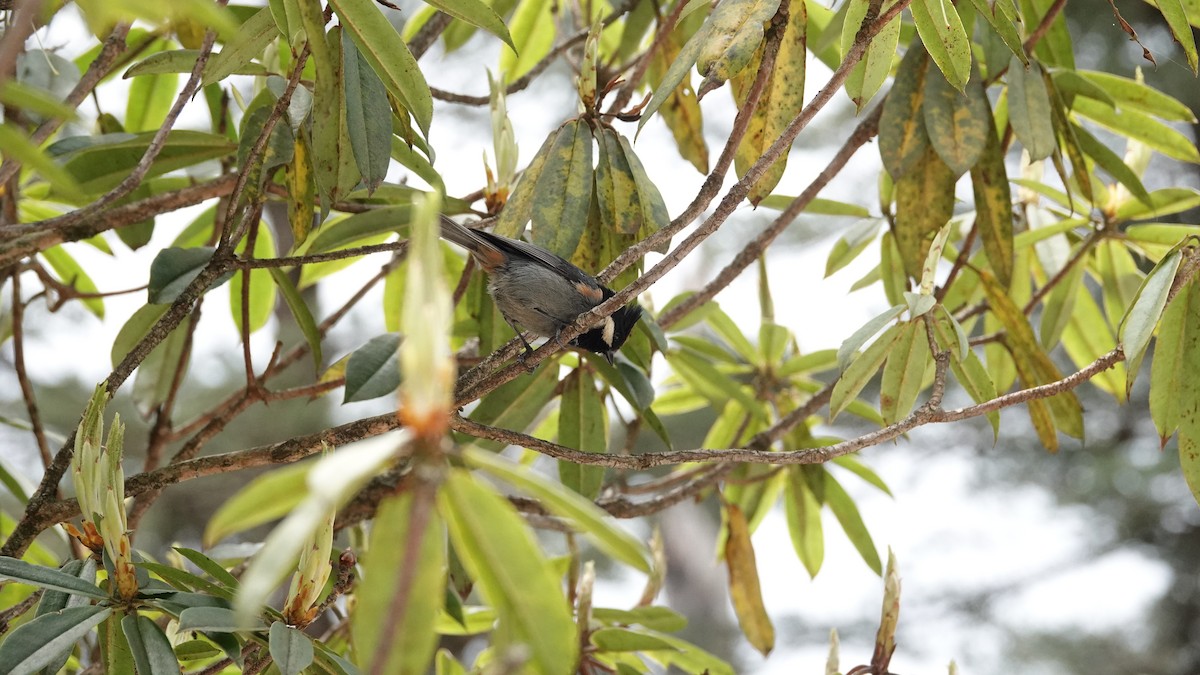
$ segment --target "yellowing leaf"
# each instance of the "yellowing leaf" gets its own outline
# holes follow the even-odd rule
[[[751,644],[765,656],[773,650],[775,637],[774,629],[763,603],[754,551],[746,518],[739,507],[734,504],[726,504],[725,511],[728,530],[724,551],[729,577],[731,599],[742,630]]]

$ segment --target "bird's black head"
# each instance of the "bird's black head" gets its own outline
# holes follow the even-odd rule
[[[577,347],[603,355],[611,364],[617,351],[623,346],[642,314],[643,310],[638,304],[623,306],[596,326],[572,340],[571,344]],[[610,290],[605,298],[612,296]]]

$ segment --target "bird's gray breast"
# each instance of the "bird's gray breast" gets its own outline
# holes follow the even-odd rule
[[[556,272],[531,263],[520,263],[514,264],[510,262],[501,273],[491,275],[488,289],[500,310],[508,320],[535,334],[545,337],[551,337],[581,314],[594,306],[578,292],[572,284]]]

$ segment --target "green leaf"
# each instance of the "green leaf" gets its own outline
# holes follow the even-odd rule
[[[593,619],[604,624],[625,626],[640,625],[646,628],[659,631],[676,632],[684,629],[688,623],[687,618],[670,608],[658,606],[640,606],[629,610],[606,608],[592,608],[592,615]]]
[[[136,405],[142,414],[149,415],[156,407],[167,399],[173,386],[176,372],[182,367],[182,374],[186,376],[187,360],[184,348],[187,342],[188,334],[186,325],[180,324],[167,335],[149,354],[139,365],[135,376],[132,394]]]
[[[1018,29],[1011,17],[999,6],[990,7],[987,0],[971,0],[978,15],[981,15],[1003,43],[1012,53],[1020,59],[1023,64],[1028,62]]]
[[[915,167],[925,154],[930,142],[925,126],[922,110],[925,98],[925,80],[927,76],[927,60],[925,51],[914,46],[908,50],[898,67],[893,86],[884,102],[879,124],[879,150],[884,165],[892,179],[899,179]]]
[[[182,632],[197,631],[225,633],[266,629],[266,625],[256,618],[249,624],[239,623],[234,610],[222,607],[191,607],[180,613],[177,631]]]
[[[1157,5],[1168,25],[1174,39],[1183,49],[1189,66],[1195,75],[1198,71],[1198,58],[1196,45],[1192,27],[1189,23],[1189,16],[1182,0],[1156,0]],[[1200,6],[1193,4],[1192,9],[1193,14],[1197,14]],[[1196,15],[1195,19],[1200,22],[1200,15]]]
[[[26,115],[31,113],[45,117],[55,117],[67,121],[74,121],[78,120],[78,114],[74,108],[65,104],[51,91],[16,80],[9,79],[0,84],[0,105],[16,107],[21,109]]]
[[[282,270],[273,266],[269,270],[272,279],[280,291],[306,341],[313,359],[314,367],[319,372],[323,358],[320,331],[306,303],[287,274]]]
[[[214,53],[203,71],[202,86],[206,86],[223,80],[231,74],[265,74],[265,69],[250,61],[255,58],[280,34],[269,7],[264,7],[255,13],[242,24],[236,36],[225,43],[220,52]],[[288,42],[291,36],[285,36]]]
[[[94,282],[78,263],[60,244],[46,249],[39,253],[50,265],[61,282],[81,293],[96,294],[98,290]],[[103,320],[105,313],[105,307],[103,298],[99,297],[81,298],[82,305],[97,317]]]
[[[346,367],[346,382],[344,390],[343,404],[372,399],[392,393],[400,385],[401,375],[399,369],[398,350],[401,340],[399,335],[388,333],[373,338],[351,354]]]
[[[341,249],[348,245],[379,234],[399,233],[403,237],[407,237],[412,208],[411,204],[400,204],[372,209],[323,225],[315,236],[306,241],[307,246],[302,252],[313,254]]]
[[[131,84],[128,95],[124,125],[125,129],[130,132],[152,131],[161,126],[167,114],[173,105],[179,85],[179,75],[174,72],[136,77]]]
[[[48,589],[100,599],[108,599],[108,594],[96,586],[74,575],[56,569],[33,564],[6,556],[0,556],[0,578],[3,578]],[[6,662],[0,659],[0,663]]]
[[[313,462],[301,462],[275,468],[255,478],[238,492],[223,503],[208,521],[203,538],[204,545],[208,547],[231,535],[282,517],[307,496],[306,479],[307,473],[313,467]]]
[[[179,663],[170,641],[160,627],[148,617],[132,613],[121,618],[121,627],[131,650],[138,675],[174,675],[180,672]]]
[[[1143,203],[1147,205],[1151,203],[1151,199],[1139,176],[1125,163],[1123,159],[1101,142],[1082,126],[1072,124],[1072,129],[1081,149],[1087,156],[1091,157],[1098,167],[1102,169],[1123,186],[1128,189],[1131,194]]]
[[[1182,421],[1193,418],[1195,401],[1191,397],[1195,375],[1200,369],[1200,365],[1194,362],[1200,357],[1200,350],[1194,346],[1196,336],[1200,331],[1200,291],[1194,281],[1183,286],[1167,306],[1160,320],[1151,371],[1150,404],[1151,415],[1163,446]]]
[[[884,363],[900,335],[901,323],[890,327],[872,344],[848,365],[835,384],[830,401],[830,417],[831,421],[852,402]]]
[[[558,423],[558,440],[564,446],[592,453],[604,453],[607,449],[607,417],[603,398],[597,390],[592,375],[583,369],[576,369],[564,380]],[[599,494],[605,472],[604,466],[578,464],[560,459],[558,463],[560,479],[564,485],[589,499],[595,499]]]
[[[1050,156],[1058,146],[1052,123],[1051,104],[1040,66],[1035,60],[1025,67],[1015,55],[1010,61],[1007,77],[1009,114],[1014,133],[1025,147],[1032,160],[1040,160]]]
[[[763,416],[763,404],[757,400],[736,380],[730,375],[716,368],[709,360],[683,350],[676,350],[665,354],[676,374],[703,396],[722,408],[729,399],[737,400],[745,413],[759,417]]]
[[[390,92],[399,99],[415,119],[423,134],[428,136],[432,115],[432,99],[428,85],[414,57],[395,29],[372,0],[330,0],[330,5],[353,37],[357,47]]]
[[[558,365],[551,361],[542,363],[531,376],[517,379],[503,385],[482,399],[480,403],[470,415],[470,419],[479,423],[520,431],[526,430],[549,400],[558,384]],[[477,442],[481,447],[497,450],[504,446],[494,441]]]
[[[175,301],[192,281],[198,276],[209,263],[216,250],[210,247],[184,248],[171,248],[161,250],[151,264],[148,291],[148,302],[155,304],[169,304]],[[218,278],[210,287],[215,287],[225,282],[233,275],[231,271]]]
[[[304,633],[287,625],[281,621],[276,621],[270,626],[269,637],[269,653],[276,666],[283,675],[297,675],[311,664],[314,658],[314,652],[312,642]]]
[[[889,323],[900,316],[905,310],[905,305],[896,305],[873,318],[857,330],[841,344],[836,354],[838,370],[843,372],[865,342],[877,334]]]
[[[951,0],[913,0],[910,9],[920,38],[933,61],[951,86],[959,91],[963,90],[971,74],[971,44],[956,8]]]
[[[1116,133],[1141,142],[1168,157],[1182,161],[1200,164],[1200,152],[1192,141],[1182,133],[1154,119],[1150,115],[1128,108],[1116,109],[1091,99],[1079,97],[1074,101],[1074,111],[1087,118]]]
[[[783,500],[789,533],[793,547],[798,557],[811,577],[815,578],[823,564],[824,556],[824,537],[821,516],[821,505],[816,496],[805,482],[803,467],[788,467]]]
[[[253,333],[264,327],[273,313],[277,298],[276,285],[271,282],[270,270],[266,268],[256,268],[247,270],[243,269],[235,274],[230,285],[230,299],[231,313],[235,327],[241,335],[243,331],[243,284],[248,284],[248,332]],[[260,221],[256,226],[258,230],[254,245],[253,257],[257,259],[267,259],[275,257],[276,251],[270,227]],[[242,240],[236,248],[237,255],[244,256],[248,238]]]
[[[880,412],[885,424],[892,424],[906,416],[912,409],[921,390],[925,373],[932,361],[923,321],[913,321],[904,323],[884,365],[880,393]]]
[[[436,512],[431,514],[419,541],[415,541],[410,531],[415,506],[412,490],[383,500],[372,524],[370,544],[362,563],[364,576],[356,593],[357,600],[350,626],[361,665],[371,672],[425,674],[438,642],[434,623],[431,619],[443,604],[446,575],[445,526]],[[385,634],[402,573],[411,577],[403,618],[391,635]],[[380,642],[387,640],[391,649],[380,653]],[[409,563],[415,564],[414,569],[402,569]],[[417,551],[406,550],[414,544],[418,547]]]
[[[111,608],[94,605],[69,608],[39,617],[14,629],[0,645],[0,660],[9,675],[25,675],[33,673],[56,661],[61,653],[100,624],[112,614]],[[0,557],[0,565],[10,559]]]
[[[522,644],[529,655],[528,667],[534,673],[568,673],[578,658],[577,632],[558,577],[540,549],[529,528],[508,501],[464,471],[453,468],[438,496],[439,510],[446,520],[454,548],[485,599],[498,611],[498,625],[491,645],[502,652]]]
[[[635,630],[620,628],[602,628],[591,633],[589,640],[600,652],[635,652],[644,651],[675,650],[674,646],[658,637]]]
[[[342,32],[342,43],[346,114],[347,127],[356,163],[369,192],[373,191],[386,177],[390,156],[392,129],[391,121],[392,111],[383,82],[355,46],[348,33]]]
[[[853,500],[831,474],[825,471],[825,502],[833,513],[852,544],[869,567],[878,575],[882,575],[882,564],[872,539]]]
[[[38,147],[30,141],[26,134],[11,123],[0,124],[0,146],[4,147],[6,156],[20,162],[21,165],[33,170],[49,183],[56,192],[73,201],[82,202],[86,200],[85,191],[70,171],[66,170]]]
[[[860,113],[889,75],[900,37],[901,23],[899,14],[882,28],[871,40],[864,55],[851,71],[846,81],[845,87],[847,93]],[[842,54],[847,53],[854,42],[866,14],[869,0],[851,0],[842,28],[841,41]],[[881,12],[895,4],[894,0],[881,7]]]
[[[221,584],[230,589],[236,589],[239,583],[236,577],[217,562],[200,552],[186,547],[178,546],[172,548],[200,569]]]
[[[1178,99],[1134,79],[1100,71],[1079,70],[1075,72],[1081,79],[1098,87],[1105,98],[1101,98],[1087,89],[1076,89],[1074,92],[1107,104],[1111,107],[1131,108],[1165,120],[1192,123],[1196,122],[1196,115],[1189,106]]]
[[[66,169],[85,193],[96,194],[110,190],[126,178],[141,160],[155,132],[136,134],[118,133],[60,140],[47,148],[48,154],[61,158]],[[154,177],[206,161],[230,156],[237,147],[224,136],[189,130],[173,130],[168,133],[166,142],[149,169],[146,177]]]
[[[651,573],[650,553],[646,546],[613,522],[611,518],[591,502],[578,494],[543,478],[528,467],[511,462],[492,453],[474,448],[468,448],[463,451],[466,462],[506,482],[536,498],[550,512],[565,520],[579,530],[602,551],[608,555],[646,573]]]
[[[638,125],[638,133],[655,112],[672,96],[696,63],[701,52],[712,36],[713,30],[711,17],[685,43],[663,76],[661,81],[655,88],[650,100],[643,109]]]
[[[516,50],[517,48],[509,31],[502,18],[493,8],[478,0],[429,0],[429,4],[449,15],[466,23],[486,30],[502,40],[506,44]]]
[[[1175,250],[1161,260],[1146,277],[1119,326],[1120,344],[1128,361],[1126,392],[1130,391],[1139,369],[1134,364],[1140,365],[1142,358],[1166,305],[1170,290],[1182,260],[1181,251]]]
[[[514,81],[524,76],[549,53],[554,41],[556,32],[554,9],[555,5],[547,0],[526,0],[516,4],[516,9],[509,23],[513,48],[501,48],[500,69],[506,81]]]

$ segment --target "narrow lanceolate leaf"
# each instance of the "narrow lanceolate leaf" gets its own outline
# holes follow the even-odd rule
[[[934,328],[939,348],[951,350],[951,367],[955,377],[975,402],[980,403],[994,399],[997,394],[996,387],[982,362],[963,340],[955,326],[957,323],[944,307],[939,306],[935,316]],[[997,410],[986,414],[993,429],[994,437],[998,438],[999,430],[999,414]],[[954,344],[966,349],[964,351],[953,349]]]
[[[361,53],[382,80],[387,90],[399,99],[413,116],[424,135],[428,135],[432,114],[432,99],[429,88],[412,54],[403,40],[373,0],[330,0],[330,5],[353,37]]]
[[[924,263],[934,236],[949,220],[953,212],[955,176],[953,170],[944,163],[932,145],[928,145],[914,167],[895,181],[895,216],[892,229],[904,269],[908,275],[916,279],[921,278]]]
[[[784,130],[802,109],[806,70],[807,4],[799,0],[790,0],[788,7],[788,20],[771,75],[760,96],[759,104],[754,110],[745,134],[735,156],[735,167],[739,175],[743,175],[782,134]],[[784,153],[762,176],[752,187],[746,198],[755,206],[761,204],[777,186],[785,170],[788,154]],[[751,65],[731,81],[738,106],[744,105],[761,63],[761,48]]]
[[[998,319],[1005,329],[1004,343],[1011,355],[1018,374],[1026,388],[1048,383],[1061,379],[1061,374],[1039,343],[1026,316],[1013,301],[1009,293],[999,285],[993,276],[982,271],[980,277],[994,316]],[[1052,451],[1057,450],[1057,440],[1054,434],[1054,425],[1070,436],[1082,438],[1083,430],[1081,404],[1073,391],[1065,391],[1047,399],[1030,402],[1029,409],[1036,424],[1051,421],[1043,415],[1047,408],[1052,415],[1052,427],[1038,426],[1039,437],[1047,448]]]
[[[1127,108],[1115,109],[1103,103],[1079,96],[1074,103],[1073,110],[1112,131],[1143,143],[1166,156],[1182,161],[1200,163],[1200,152],[1192,141],[1179,131],[1168,126],[1146,114]]]
[[[130,132],[137,132],[158,129],[173,104],[179,81],[179,73],[163,73],[136,77],[130,85],[126,108],[125,129]]]
[[[607,448],[607,417],[605,413],[604,400],[596,389],[592,375],[582,369],[577,369],[564,380],[558,426],[560,443],[568,447],[592,453],[604,453]],[[598,496],[605,472],[603,466],[578,464],[574,462],[559,460],[559,472],[561,483],[589,499],[594,499]]]
[[[872,38],[864,55],[852,70],[846,81],[845,90],[860,112],[877,92],[889,74],[893,58],[895,57],[900,34],[901,21],[898,14]],[[869,4],[869,0],[852,0],[847,7],[841,35],[842,54],[847,53],[859,32]],[[895,4],[895,0],[888,0],[880,9],[884,11]]]
[[[148,617],[134,613],[124,616],[121,621],[121,627],[127,641],[134,660],[137,675],[174,675],[180,672],[179,663],[170,641],[160,627]]]
[[[272,15],[270,8],[264,7],[244,22],[233,40],[226,42],[220,52],[213,54],[203,73],[202,86],[218,82],[233,74],[254,70],[251,60],[259,56],[269,43],[281,34]]]
[[[1014,56],[1010,61],[1007,75],[1009,114],[1014,133],[1025,147],[1032,160],[1044,159],[1052,154],[1057,146],[1052,122],[1051,103],[1043,78],[1040,65],[1035,61],[1025,66]]]
[[[556,32],[554,8],[557,6],[550,0],[527,0],[515,4],[516,8],[509,23],[514,48],[501,48],[500,69],[506,80],[511,82],[525,75],[543,58],[547,55],[552,47]]]
[[[468,447],[463,455],[468,464],[487,472],[536,498],[551,513],[566,520],[578,529],[606,554],[644,572],[651,572],[650,560],[652,556],[646,546],[623,529],[589,500],[543,478],[525,466],[513,463],[493,453]]]
[[[203,538],[204,547],[210,547],[226,537],[287,515],[307,495],[306,482],[307,474],[314,464],[310,461],[278,467],[257,477],[221,505],[206,526]]]
[[[324,37],[323,29],[317,16],[315,27],[309,29],[311,45],[323,43],[328,62],[323,61],[315,47],[313,51],[317,76],[314,97],[312,137],[312,159],[316,182],[321,197],[322,213],[326,212],[358,183],[360,179],[350,140],[346,111],[343,60],[341,53],[341,26],[334,27],[328,35]],[[303,0],[302,6],[307,8],[309,0]],[[305,17],[312,12],[306,10]]]
[[[831,422],[843,410],[852,403],[857,395],[874,376],[890,353],[900,335],[901,325],[894,325],[889,328],[861,354],[850,363],[836,383],[830,399],[830,418]]]
[[[311,144],[306,133],[295,134],[291,163],[286,168],[286,176],[288,219],[293,236],[293,247],[303,244],[314,226],[314,214],[317,200],[316,191],[316,182],[312,158]]]
[[[94,605],[68,608],[54,613],[41,616],[14,629],[0,645],[0,662],[10,675],[25,675],[34,673],[58,659],[59,655],[111,615],[113,609]]]
[[[683,46],[674,60],[663,75],[661,80],[655,88],[650,100],[643,109],[638,125],[638,133],[650,118],[676,90],[684,80],[699,56],[712,34],[712,16],[692,36]]]
[[[1200,23],[1200,18],[1197,14],[1200,10],[1200,6],[1192,2],[1191,7],[1192,16],[1190,18],[1186,3],[1182,0],[1157,0],[1157,5],[1168,25],[1175,41],[1180,45],[1184,52],[1189,66],[1195,75],[1198,71],[1198,55],[1192,27],[1189,23],[1189,18]]]
[[[1166,305],[1171,287],[1182,259],[1181,251],[1175,250],[1161,260],[1147,276],[1144,281],[1121,323],[1119,329],[1120,342],[1128,364],[1126,392],[1131,390],[1149,341]]]
[[[1076,294],[1075,308],[1062,335],[1062,342],[1072,361],[1081,368],[1093,362],[1109,352],[1117,346],[1117,338],[1096,301],[1091,294],[1085,289]],[[1113,367],[1098,374],[1090,381],[1100,389],[1111,394],[1120,404],[1126,401],[1126,383],[1127,379],[1126,364],[1118,362]]]
[[[778,11],[780,0],[731,0],[718,4],[710,17],[713,31],[698,55],[696,66],[704,78],[697,95],[703,97],[706,92],[735,76],[749,65],[764,36],[764,24]]]
[[[561,127],[544,165],[535,189],[531,211],[533,243],[564,257],[570,257],[575,251],[586,226],[592,191],[593,176],[592,137],[588,124],[574,119]]]
[[[708,174],[709,157],[707,145],[703,135],[703,118],[696,94],[689,81],[684,80],[672,91],[658,110],[671,132],[681,156],[703,174]],[[657,87],[666,71],[673,65],[680,51],[680,47],[672,32],[665,39],[661,46],[654,51],[650,67],[646,73],[652,87]],[[643,2],[637,7],[650,7],[649,3]]]
[[[994,132],[991,114],[989,109],[987,141],[983,155],[971,170],[971,175],[976,209],[975,226],[992,271],[1001,285],[1007,288],[1011,281],[1014,262],[1012,200],[1004,160],[1004,153],[998,137]]]
[[[956,8],[951,0],[914,0],[910,7],[919,36],[930,56],[951,86],[961,91],[969,80],[971,69],[971,61],[970,42]]]
[[[1200,355],[1196,336],[1200,334],[1200,289],[1194,280],[1183,286],[1167,306],[1160,319],[1151,372],[1150,412],[1163,446],[1183,420],[1188,420],[1190,434],[1196,434],[1195,409],[1197,392],[1193,383],[1200,368],[1196,365]]]
[[[81,201],[85,200],[84,191],[74,176],[29,140],[29,138],[12,123],[0,124],[0,144],[4,147],[6,156],[20,162],[21,165],[34,171],[50,184],[56,192],[70,199]]]
[[[419,540],[411,532],[414,508],[413,492],[409,491],[387,499],[381,504],[372,528],[370,545],[362,562],[364,575],[355,594],[357,599],[351,619],[351,630],[360,663],[366,672],[381,672],[405,675],[426,673],[437,644],[437,636],[434,631],[435,619],[443,603],[446,584],[445,526],[440,516],[432,509]],[[394,633],[388,634],[400,580],[407,576],[409,580],[407,602],[402,606],[403,616],[395,621]],[[418,551],[409,551],[409,543],[417,545]]]
[[[724,555],[728,570],[731,600],[743,632],[751,644],[766,657],[773,649],[775,640],[774,629],[763,602],[754,551],[746,518],[737,504],[725,504],[725,510],[728,533],[725,543]]]
[[[880,394],[880,412],[886,424],[891,424],[906,416],[911,410],[921,389],[925,372],[932,360],[924,327],[924,322],[914,320],[901,325],[901,330],[884,366]]]
[[[230,285],[231,314],[235,325],[240,334],[243,330],[243,284],[249,285],[245,296],[248,300],[246,316],[249,320],[247,329],[249,333],[256,332],[265,326],[272,314],[276,303],[276,286],[272,283],[270,272],[265,267],[237,272]],[[259,259],[273,258],[276,252],[270,228],[261,222],[256,225],[258,229],[254,244],[254,258]],[[247,240],[243,239],[235,249],[238,254],[244,256]]]
[[[80,293],[89,294],[95,294],[99,292],[94,282],[79,263],[60,245],[45,249],[40,254],[51,267],[58,278],[61,282],[73,288]],[[105,317],[105,305],[102,297],[81,298],[82,305],[101,320]]]
[[[107,598],[108,594],[93,584],[72,574],[56,569],[33,564],[6,556],[0,556],[0,578],[49,589],[101,599]]]
[[[824,556],[824,537],[821,519],[821,505],[813,491],[806,483],[802,467],[787,467],[788,474],[784,489],[784,503],[789,532],[795,552],[810,576],[815,578],[822,565]]]
[[[320,371],[322,360],[322,351],[321,336],[315,321],[306,303],[286,273],[277,267],[269,268],[272,280],[281,293],[305,339],[312,357],[315,370]]]
[[[824,491],[825,502],[834,514],[846,535],[865,562],[877,574],[882,574],[882,564],[872,539],[854,502],[841,485],[829,472],[825,472]]]
[[[517,49],[507,27],[501,17],[494,8],[478,0],[429,0],[428,4],[463,22],[482,28],[498,37],[513,49]]]
[[[957,178],[974,166],[984,152],[988,137],[994,135],[988,101],[982,85],[978,77],[958,89],[953,88],[941,74],[932,70],[926,74],[923,113],[926,131],[935,150]]]
[[[988,0],[972,0],[978,15],[982,16],[995,33],[999,36],[1006,47],[1024,63],[1028,62],[1019,32],[1014,22],[998,4],[994,7],[989,6]]]
[[[929,144],[922,111],[924,103],[927,56],[925,51],[915,45],[907,51],[898,68],[893,86],[884,103],[879,125],[879,149],[884,166],[893,179],[897,180],[904,176],[922,159]]]
[[[498,612],[498,623],[492,647],[501,653],[514,648],[522,649],[530,657],[526,665],[533,673],[572,673],[578,657],[578,635],[559,578],[540,549],[528,526],[508,501],[464,471],[453,469],[438,496],[439,511],[446,521],[454,548],[485,600]]]
[[[1138,174],[1128,167],[1122,158],[1101,142],[1085,128],[1072,122],[1071,126],[1075,137],[1083,153],[1092,159],[1097,167],[1103,170],[1124,187],[1135,197],[1146,205],[1151,204],[1151,199]]]
[[[857,330],[840,345],[836,355],[839,370],[844,371],[858,351],[866,341],[873,337],[890,322],[900,316],[906,308],[902,305],[897,305],[886,310],[870,320]]]
[[[1131,108],[1147,113],[1164,120],[1194,123],[1197,117],[1190,107],[1177,98],[1135,79],[1100,71],[1079,70],[1075,72],[1084,83],[1089,83],[1092,87],[1077,90],[1076,92],[1102,102],[1118,105],[1123,108]],[[1063,74],[1059,74],[1056,79],[1062,78]],[[1092,92],[1098,89],[1098,94]],[[1061,88],[1066,89],[1065,83]]]
[[[386,177],[390,156],[392,128],[391,119],[391,108],[384,85],[365,58],[355,46],[348,33],[342,32],[343,76],[347,127],[356,163],[369,192],[373,191]]]

